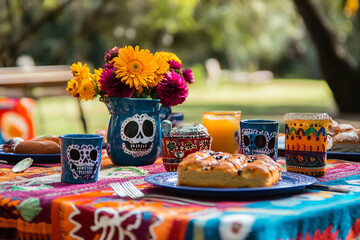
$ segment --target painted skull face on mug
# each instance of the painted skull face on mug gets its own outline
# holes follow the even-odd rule
[[[268,131],[252,129],[243,129],[241,130],[242,134],[242,143],[243,153],[247,155],[264,154],[269,156],[274,159],[276,159],[277,151],[276,152],[277,140],[277,134],[278,133],[274,132],[269,133]]]
[[[73,178],[76,179],[80,178],[86,180],[94,179],[99,169],[100,159],[100,154],[101,150],[98,146],[88,145],[80,145],[75,144],[68,146],[67,151],[66,150],[69,165],[73,175]]]
[[[139,157],[147,155],[151,151],[153,147],[153,143],[155,135],[156,127],[155,120],[146,114],[137,115],[137,114],[127,119],[121,124],[121,137],[124,142],[122,144],[124,152],[135,157]]]

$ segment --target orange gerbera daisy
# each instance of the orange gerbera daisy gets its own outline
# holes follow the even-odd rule
[[[153,55],[149,50],[141,49],[137,45],[134,50],[134,48],[130,46],[126,46],[126,47],[119,49],[118,57],[113,58],[114,65],[116,69],[116,77],[118,78],[127,85],[131,88],[134,87],[141,94],[144,87],[154,86],[155,82],[154,77],[155,77],[155,73],[158,69],[158,66]]]

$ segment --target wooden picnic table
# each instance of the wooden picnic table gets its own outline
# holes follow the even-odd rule
[[[15,98],[28,97],[36,100],[43,97],[47,97],[67,95],[66,89],[67,83],[72,77],[70,67],[66,65],[58,65],[54,66],[42,66],[20,67],[14,67],[0,68],[0,96],[11,98]],[[87,132],[87,127],[86,122],[80,102],[78,103],[80,114],[80,119],[83,125],[85,133]]]

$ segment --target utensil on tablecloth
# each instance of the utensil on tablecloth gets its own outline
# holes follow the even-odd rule
[[[120,185],[122,189],[127,195],[133,199],[137,199],[141,198],[145,196],[134,184],[128,181],[124,181],[126,182],[122,182]]]
[[[121,183],[116,182],[115,183],[111,183],[109,184],[110,186],[119,197],[127,197],[127,195],[122,188],[120,184]]]
[[[17,172],[21,172],[27,169],[32,165],[33,161],[33,159],[31,158],[26,158],[24,159],[19,162],[12,168],[12,172],[19,173]]]
[[[216,206],[216,203],[206,202],[189,199],[180,197],[163,195],[157,194],[146,194],[146,195],[139,190],[134,184],[128,181],[126,181],[121,184],[117,182],[115,183],[111,183],[109,184],[110,186],[119,197],[126,197],[128,196],[133,199],[137,199],[141,198],[145,200],[155,200],[172,203],[173,204],[182,205],[195,204],[205,206]],[[129,193],[130,192],[129,196],[127,193]],[[129,190],[129,192],[126,191]]]
[[[308,189],[319,190],[328,191],[344,193],[349,193],[352,191],[344,188],[333,186],[326,185],[322,184],[312,184],[308,186],[305,187]]]

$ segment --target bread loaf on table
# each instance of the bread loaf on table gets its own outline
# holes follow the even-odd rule
[[[19,154],[56,154],[60,153],[60,148],[59,144],[58,144],[53,141],[48,140],[34,141],[30,140],[28,141],[24,141],[17,144],[14,149],[14,153]]]
[[[241,154],[230,155],[229,153],[215,152],[211,151],[201,151],[188,155],[179,165],[177,170],[178,174],[178,184],[187,186],[206,187],[231,188],[250,187],[269,187],[274,185],[281,180],[281,166],[278,164],[271,158],[265,155],[254,155],[248,156]]]
[[[350,124],[346,123],[342,123],[340,124],[336,121],[331,118],[330,118],[328,131],[328,135],[332,136],[332,137],[340,133],[350,131],[352,131],[356,129]]]
[[[335,152],[360,152],[360,129],[354,129],[356,130],[342,132],[332,137],[332,146],[330,150],[330,151]]]
[[[51,135],[46,135],[38,137],[31,139],[29,140],[34,141],[42,141],[46,140],[48,141],[52,141],[58,144],[59,144],[59,137],[55,135],[53,135],[49,134]]]

